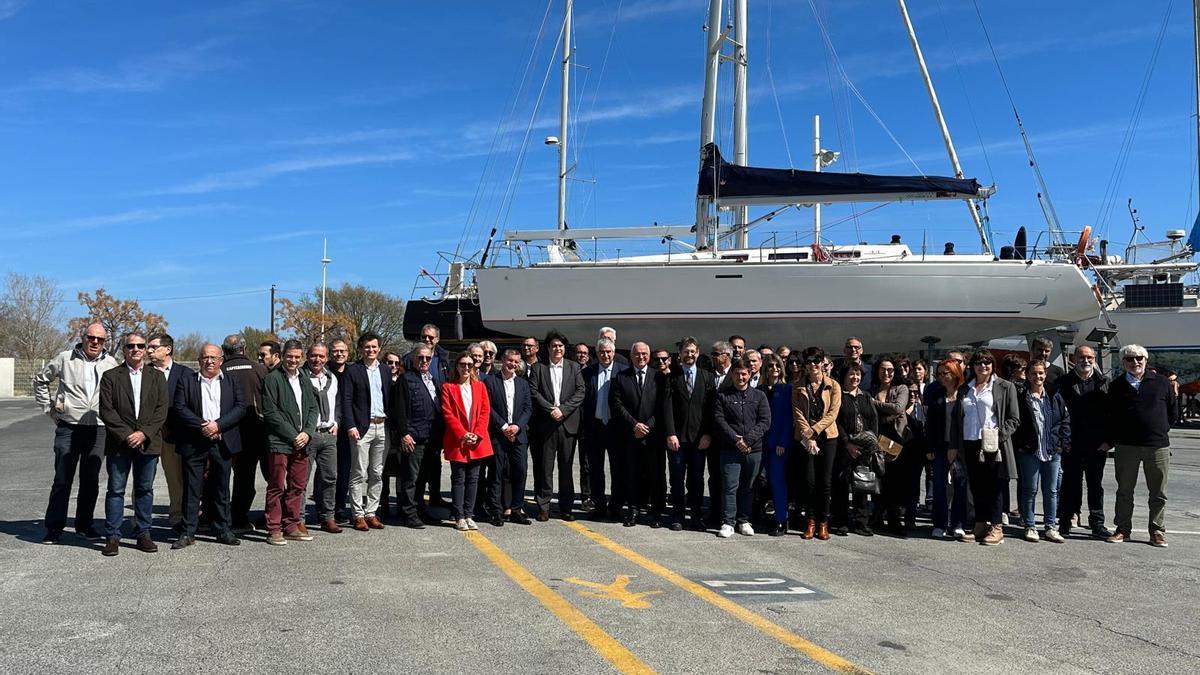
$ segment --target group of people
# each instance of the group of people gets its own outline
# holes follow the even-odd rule
[[[1099,372],[1092,347],[1077,347],[1070,372],[1050,363],[1050,341],[1033,339],[1028,360],[999,374],[992,352],[950,352],[935,365],[896,354],[865,361],[863,341],[849,337],[837,364],[819,347],[750,349],[740,335],[714,343],[706,356],[697,340],[687,336],[669,350],[633,341],[626,355],[618,353],[615,330],[603,327],[595,344],[572,343],[556,331],[501,352],[491,341],[474,343],[452,357],[441,345],[438,327],[425,325],[418,345],[405,355],[383,350],[379,336],[367,331],[357,338],[358,361],[351,363],[349,343],[262,342],[253,362],[240,335],[201,348],[197,372],[175,361],[170,335],[123,335],[121,364],[108,354],[105,327],[91,324],[79,345],[56,356],[34,378],[35,399],[55,420],[55,474],[45,520],[45,543],[56,543],[65,529],[70,489],[80,473],[75,532],[102,543],[104,556],[119,554],[127,486],[132,475],[135,548],[156,552],[151,530],[155,476],[160,462],[167,481],[174,550],[191,546],[203,524],[221,544],[236,545],[255,527],[250,515],[259,472],[267,481],[263,512],[268,544],[311,540],[304,507],[311,493],[316,526],[327,533],[384,529],[395,479],[396,523],[416,529],[438,521],[430,509],[447,508],[458,530],[548,521],[557,497],[557,517],[570,522],[583,513],[595,520],[750,536],[757,525],[777,537],[796,529],[804,539],[828,540],[832,535],[910,534],[920,508],[928,508],[934,536],[997,545],[1013,517],[1028,541],[1062,542],[1069,536],[1087,484],[1087,527],[1092,535],[1118,544],[1131,537],[1134,488],[1142,466],[1149,491],[1149,542],[1167,546],[1163,521],[1170,450],[1169,431],[1178,403],[1167,378],[1148,368],[1146,351],[1135,344],[1121,349],[1122,372],[1110,381]],[[1105,526],[1102,479],[1109,450],[1113,450],[1118,487],[1113,531]],[[101,463],[108,465],[104,526],[94,525]],[[450,465],[451,499],[441,496],[442,458]],[[1039,488],[1043,514],[1040,534],[1034,517]],[[533,503],[527,503],[527,476],[533,472]],[[1017,509],[1011,509],[1010,484],[1017,485]]]

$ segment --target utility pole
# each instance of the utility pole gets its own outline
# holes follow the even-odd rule
[[[269,325],[271,334],[275,336],[275,320],[276,314],[275,310],[276,300],[276,285],[272,284],[270,288],[270,321]]]

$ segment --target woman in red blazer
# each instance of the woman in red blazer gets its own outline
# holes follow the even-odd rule
[[[453,375],[442,386],[441,402],[445,425],[443,443],[444,455],[451,465],[452,496],[451,515],[456,520],[455,528],[461,531],[479,529],[473,518],[479,477],[483,459],[493,454],[488,431],[490,409],[486,386],[477,379],[474,362],[469,354],[463,353],[457,358]]]

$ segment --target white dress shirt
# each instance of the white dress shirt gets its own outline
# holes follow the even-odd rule
[[[220,370],[217,375],[210,379],[204,377],[201,373],[196,373],[199,379],[202,396],[202,418],[206,421],[214,421],[220,418],[221,412],[221,381],[224,375]]]
[[[318,397],[325,397],[327,416],[321,416],[321,406],[318,406],[318,418],[317,429],[328,429],[336,423],[334,415],[338,398],[338,380],[328,369],[322,369],[321,374],[313,375],[310,368],[309,373],[310,381]],[[323,392],[327,384],[329,389]]]
[[[968,385],[967,392],[962,401],[963,415],[963,440],[981,441],[983,428],[998,428],[994,407],[993,388],[995,376],[989,379],[987,384],[982,392],[976,393],[976,381],[972,380]]]
[[[129,368],[129,373],[132,390],[133,402],[135,415],[135,419],[140,416],[140,403],[142,384],[142,369],[137,369]]]
[[[563,375],[563,362],[561,361],[557,364],[552,363],[548,364],[554,400],[554,406],[560,406],[560,392],[562,387]]]
[[[515,402],[515,388],[516,374],[511,377],[504,378],[502,382],[504,390],[507,414],[507,425],[513,425],[513,418]]]

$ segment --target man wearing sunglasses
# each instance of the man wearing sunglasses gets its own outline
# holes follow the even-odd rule
[[[1149,518],[1148,527],[1151,544],[1157,547],[1167,547],[1164,528],[1164,515],[1167,498],[1166,491],[1171,451],[1169,434],[1175,403],[1167,378],[1147,369],[1148,352],[1140,345],[1130,344],[1123,347],[1120,352],[1124,373],[1115,377],[1109,386],[1105,419],[1107,440],[1099,449],[1105,452],[1113,446],[1117,489],[1114,523],[1116,531],[1106,540],[1111,543],[1123,543],[1131,537],[1135,489],[1140,465],[1144,470],[1149,494]]]
[[[1065,537],[1070,535],[1072,516],[1082,510],[1084,478],[1087,483],[1088,526],[1095,538],[1107,538],[1113,534],[1105,527],[1103,481],[1108,452],[1099,450],[1105,439],[1105,408],[1110,382],[1097,368],[1095,351],[1090,345],[1080,345],[1074,350],[1072,370],[1058,379],[1056,385],[1068,408],[1071,431],[1071,450],[1062,454],[1061,465],[1062,472],[1058,506],[1060,534]]]
[[[139,551],[154,553],[158,550],[150,535],[154,497],[153,489],[158,460],[162,447],[162,434],[169,407],[166,377],[154,367],[146,367],[147,339],[138,332],[126,334],[123,345],[124,363],[105,372],[100,381],[99,415],[105,424],[108,483],[105,504],[107,540],[101,554],[109,557],[118,555],[125,507],[125,492],[131,472],[133,476],[133,502],[135,514],[135,537]]]
[[[435,324],[425,324],[420,331],[419,341],[430,348],[431,361],[428,372],[432,375],[438,387],[450,377],[450,359],[449,354],[440,344],[440,330]],[[404,359],[404,367],[406,371],[414,371],[418,369],[415,360],[415,349],[407,354]]]
[[[99,416],[99,384],[103,374],[117,365],[116,360],[104,350],[109,334],[99,322],[87,326],[79,344],[54,356],[33,378],[34,400],[56,423],[54,443],[55,472],[46,513],[44,543],[52,544],[58,541],[65,526],[71,489],[77,468],[80,472],[75,521],[76,534],[97,542],[102,537],[94,528],[94,512],[99,490],[99,474],[104,454],[103,423]],[[56,378],[58,382],[57,391],[52,400],[48,384]]]

